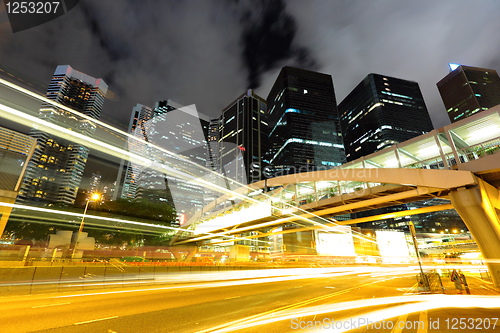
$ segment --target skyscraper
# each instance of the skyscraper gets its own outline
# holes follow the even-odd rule
[[[220,118],[213,118],[209,120],[208,137],[208,147],[207,166],[210,170],[219,171],[219,130]]]
[[[351,161],[397,143],[402,142],[432,130],[433,126],[422,96],[418,83],[372,73],[366,76],[339,105],[340,118],[347,161]]]
[[[102,178],[102,175],[98,172],[94,173],[92,173],[90,180],[90,192],[93,193],[97,192],[99,190],[99,186]]]
[[[133,171],[132,165],[130,161],[122,160],[118,171],[115,190],[113,194],[114,195],[113,200],[120,198],[127,199],[134,199],[137,187],[136,180],[137,176]],[[147,131],[146,127],[153,114],[152,109],[139,103],[133,107],[129,124],[128,133],[135,136],[140,140],[145,141],[147,137],[146,135]],[[126,145],[128,149],[132,148],[128,146],[141,144],[132,139],[129,139]]]
[[[244,184],[255,182],[263,179],[262,173],[261,169],[263,165],[263,154],[267,151],[268,131],[268,125],[265,114],[267,110],[266,105],[266,101],[262,98],[255,94],[253,90],[249,89],[248,91],[240,96],[223,110],[219,122],[218,166],[222,168],[221,172],[232,179]]]
[[[317,169],[334,167],[345,163],[345,156],[339,118],[332,79],[330,75],[310,71],[291,67],[283,67],[267,98],[267,117],[269,121],[269,147],[267,161],[273,165],[277,175],[303,172]]]
[[[32,159],[29,163],[24,181],[18,197],[19,201],[59,202],[69,204],[73,204],[79,187],[89,152],[88,148],[51,135],[34,127],[30,132],[30,136],[37,139],[37,146]],[[57,67],[46,93],[46,97],[93,119],[98,119],[102,109],[108,87],[102,79],[97,79],[75,70],[66,65]],[[71,130],[88,136],[92,136],[97,126],[87,119],[58,108],[50,104],[42,104],[39,113],[39,117],[45,120]]]
[[[451,122],[455,122],[476,113],[500,104],[500,78],[495,70],[454,64],[450,64],[450,73],[437,83],[437,86]]]
[[[204,177],[203,170],[206,170],[208,149],[207,142],[209,118],[197,112],[194,106],[182,106],[170,101],[158,101],[153,109],[152,118],[144,123],[144,141],[152,144],[135,149],[135,153],[142,154],[152,161],[150,167],[132,165],[137,178],[137,190],[135,194],[135,199],[146,199],[152,202],[163,202],[167,203],[176,209],[178,215],[189,213],[193,210],[204,206],[204,191],[203,187],[182,177],[183,174],[189,177]],[[143,131],[139,126],[135,131]]]

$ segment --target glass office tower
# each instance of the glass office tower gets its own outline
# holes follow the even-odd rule
[[[347,161],[350,161],[412,138],[433,130],[433,126],[419,87],[418,83],[410,81],[372,73],[366,76],[339,105],[339,111]]]
[[[345,155],[332,78],[330,75],[291,67],[283,67],[267,98],[267,116],[269,123],[269,141],[270,145],[266,159],[275,169],[275,175],[297,173],[320,169],[329,168],[345,163]]]
[[[436,84],[444,104],[447,110],[449,118],[452,123],[476,113],[500,104],[500,78],[495,70],[454,64],[450,64],[451,72]]]
[[[421,92],[418,83],[388,76],[371,73],[364,78],[348,95],[339,105],[340,115],[347,161],[351,161],[393,145],[410,139],[433,130],[433,126]],[[409,219],[404,217],[393,219],[387,219],[371,222],[357,224],[363,228],[384,229],[390,228],[403,229],[407,228]],[[401,205],[350,214],[352,219],[407,210],[409,205]],[[419,223],[415,223],[417,228],[420,227]]]
[[[142,132],[138,136],[144,135],[143,145],[130,146],[131,151],[145,157],[151,161],[150,166],[132,164],[133,172],[136,176],[137,189],[135,195],[135,199],[145,199],[151,202],[166,203],[175,208],[180,221],[204,206],[205,188],[197,183],[181,176],[186,175],[202,178],[206,176],[206,172],[208,149],[207,140],[209,124],[209,118],[197,112],[194,105],[184,107],[170,101],[158,101],[153,109],[152,117],[144,125],[145,131],[141,128],[136,128],[135,132]]]
[[[268,133],[268,124],[266,120],[265,113],[267,109],[265,100],[257,95],[251,89],[239,97],[223,110],[219,120],[218,147],[218,161],[217,165],[221,168],[221,172],[232,179],[244,184],[251,183],[262,180],[263,154],[267,151]]]

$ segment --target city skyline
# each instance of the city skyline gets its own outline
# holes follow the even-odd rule
[[[435,0],[204,0],[138,1],[62,0],[35,2],[4,0],[0,6],[0,284],[3,332],[101,332],[282,332],[311,330],[413,332],[494,330],[500,326],[500,75],[499,1]]]
[[[448,73],[447,63],[452,62],[499,70],[500,62],[494,56],[497,45],[488,38],[489,31],[465,18],[475,14],[479,22],[496,22],[492,16],[497,3],[443,2],[396,3],[389,1],[368,4],[357,2],[346,5],[342,3],[315,1],[305,6],[297,1],[245,2],[234,3],[213,1],[152,4],[146,3],[139,8],[132,2],[123,2],[118,6],[91,1],[81,2],[71,11],[54,21],[14,34],[6,23],[1,27],[0,67],[20,72],[44,84],[56,65],[68,64],[92,76],[104,78],[111,90],[103,114],[104,121],[126,128],[130,108],[139,103],[147,105],[168,97],[185,104],[196,104],[200,111],[215,118],[227,104],[250,87],[262,96],[266,95],[282,67],[287,65],[316,71],[332,75],[338,102],[342,101],[363,77],[373,72],[418,82],[436,128],[450,123],[435,84]],[[462,49],[456,41],[458,36],[470,46],[470,51]],[[3,10],[0,14],[1,22],[8,23]],[[51,39],[53,31],[58,31],[58,39]],[[384,21],[377,19],[383,14]]]

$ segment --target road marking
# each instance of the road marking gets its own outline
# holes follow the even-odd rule
[[[302,288],[304,286],[295,286],[297,287],[293,287],[296,288]]]
[[[419,320],[418,324],[418,328],[417,333],[427,333],[428,329],[428,321],[427,310],[425,310],[420,312]],[[420,327],[420,323],[423,323],[422,327],[421,325]]]
[[[327,295],[321,296],[300,302],[275,309],[267,311],[245,318],[231,322],[207,329],[196,332],[199,333],[204,333],[216,331],[222,329],[233,326],[246,321],[255,319],[266,315],[270,315],[274,316],[274,313],[278,313],[296,308],[316,302],[322,300],[330,298],[344,294],[349,292],[355,289],[359,289],[366,286],[382,282],[382,281],[376,281],[345,289]]]
[[[394,327],[391,331],[391,333],[401,333],[403,330],[404,329],[408,314],[404,314],[400,316],[399,316],[396,323],[395,322]]]
[[[226,300],[231,299],[233,299],[241,297],[242,296],[235,296],[233,297],[225,298]]]
[[[107,320],[112,319],[118,318],[118,316],[112,316],[114,317],[110,317],[98,319],[87,321],[76,323],[73,325],[79,325],[95,322]]]
[[[356,289],[353,287],[346,290],[339,291],[328,295],[321,296],[311,299],[293,304],[285,306],[272,310],[267,311],[262,313],[245,318],[211,328],[196,332],[199,333],[212,332],[221,329],[236,325],[240,323],[267,315],[271,314],[273,317],[275,313],[279,313],[284,311],[289,310],[325,299],[340,295],[348,292],[352,289]]]
[[[69,302],[67,303],[51,304],[36,306],[31,307],[34,308],[40,308],[49,307],[63,305],[67,305],[72,303]]]
[[[417,287],[418,283],[415,283],[408,291],[403,294],[404,295],[406,295],[413,292],[413,290]]]
[[[333,289],[337,287],[326,286],[325,288]]]

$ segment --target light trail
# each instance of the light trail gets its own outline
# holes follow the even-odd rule
[[[420,295],[416,296],[400,296],[369,299],[322,305],[294,310],[284,310],[268,314],[252,316],[247,319],[232,322],[199,332],[207,332],[218,333],[231,332],[271,324],[282,321],[328,314],[349,310],[385,306],[390,306],[396,304],[404,303],[403,305],[393,306],[387,309],[363,312],[355,317],[346,317],[334,320],[337,322],[346,322],[351,320],[360,322],[360,320],[375,322],[387,320],[406,314],[424,311],[451,308],[480,308],[493,309],[500,308],[500,296],[444,295]],[[340,332],[346,332],[352,330],[351,326],[347,328],[343,327],[338,329],[332,328],[327,331]]]
[[[178,274],[174,277],[170,272],[165,279],[158,278],[154,281],[161,282],[165,280],[168,282],[190,282],[211,281],[181,286],[154,287],[152,288],[127,290],[119,291],[109,291],[94,293],[86,293],[56,296],[51,298],[61,298],[82,297],[96,295],[116,294],[142,292],[148,292],[158,290],[172,290],[191,289],[212,288],[236,286],[249,285],[319,278],[332,278],[353,275],[362,272],[372,271],[375,267],[358,267],[347,269],[343,267],[337,267],[333,268],[303,268],[273,269],[254,271],[245,271],[245,276],[243,281],[241,271],[210,273],[206,273],[195,276],[192,274]],[[398,272],[400,276],[404,276],[415,273],[414,269],[401,270],[401,268],[378,268],[384,270]],[[96,285],[94,286],[104,285],[107,283],[89,283],[69,284],[68,287]],[[375,283],[384,281],[387,279],[378,279]],[[138,281],[132,281],[129,283],[141,283]],[[150,280],[142,283],[151,283]],[[211,283],[214,279],[219,281]],[[355,288],[361,287],[357,285]]]

